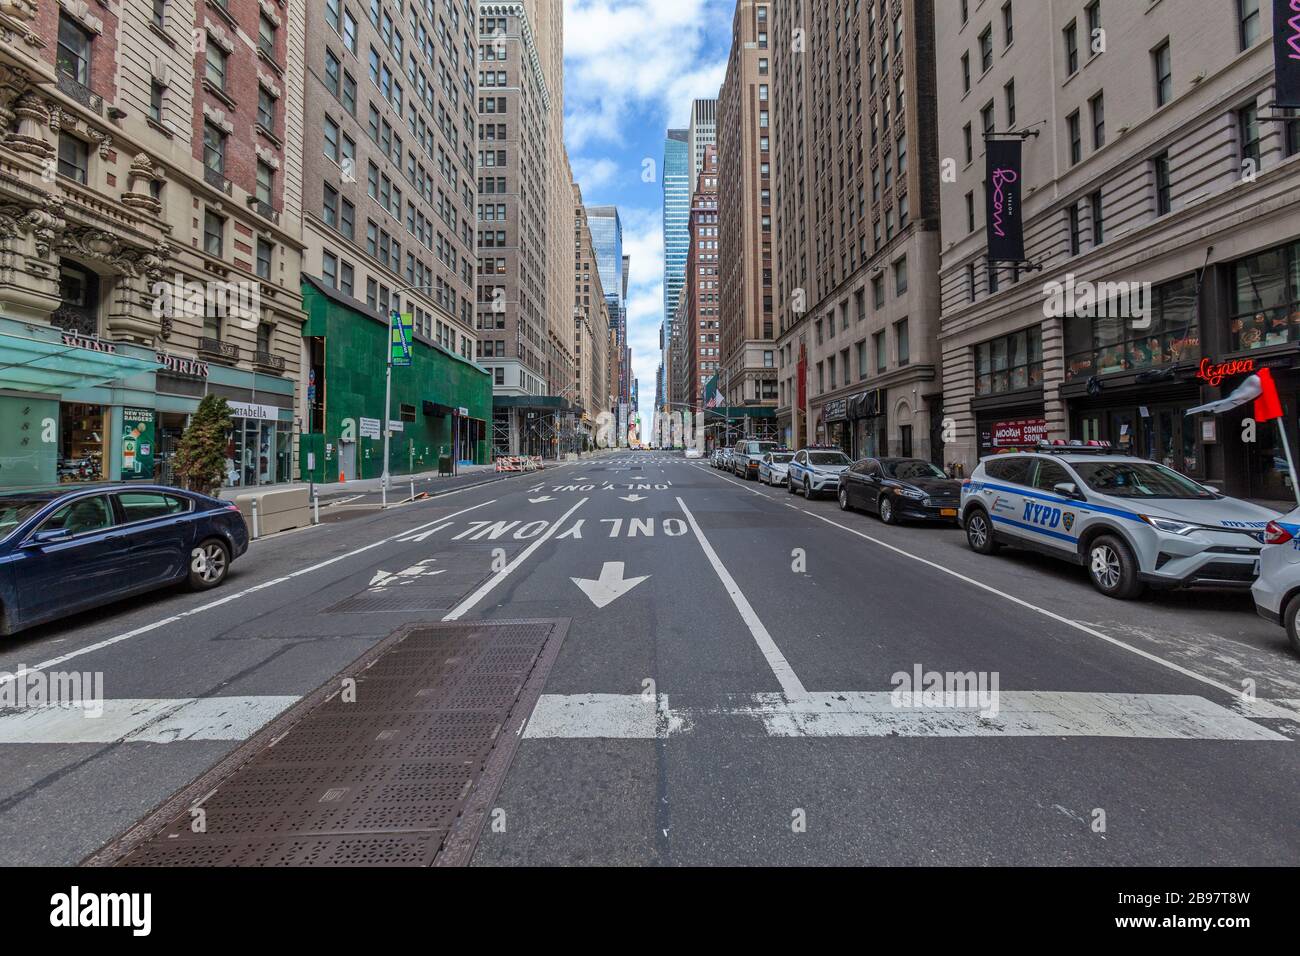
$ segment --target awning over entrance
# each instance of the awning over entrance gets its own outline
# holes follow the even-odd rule
[[[493,396],[493,407],[498,408],[517,408],[531,410],[539,410],[569,412],[576,409],[560,396],[538,396],[526,395],[524,396]]]
[[[717,419],[737,420],[747,418],[775,418],[775,408],[768,406],[731,407],[705,408],[706,421]]]
[[[98,350],[0,332],[0,389],[53,394],[90,387],[162,368],[161,363]]]

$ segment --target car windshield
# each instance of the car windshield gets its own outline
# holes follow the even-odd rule
[[[948,477],[941,469],[929,462],[917,459],[881,462],[887,477],[903,480],[928,479],[934,478],[943,479]]]
[[[787,463],[793,459],[793,453],[773,453],[771,456],[772,463]]]
[[[750,442],[744,452],[750,455],[755,455],[762,454],[770,450],[774,447],[774,443]]]
[[[1111,496],[1128,498],[1211,499],[1216,497],[1196,482],[1162,465],[1152,462],[1130,462],[1088,461],[1084,462],[1072,462],[1072,466],[1086,485],[1093,491]]]
[[[833,466],[848,465],[852,464],[851,460],[845,455],[839,452],[809,452],[809,461],[811,465]]]
[[[48,499],[22,498],[7,498],[0,498],[0,541],[6,540],[16,529],[20,525],[48,503]]]

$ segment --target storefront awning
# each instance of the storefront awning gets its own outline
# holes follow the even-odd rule
[[[0,333],[0,389],[53,394],[91,387],[164,367],[161,363],[129,357],[114,353],[10,334]]]
[[[731,420],[737,420],[747,418],[759,419],[764,418],[775,418],[775,408],[768,406],[738,406],[730,407],[705,408],[706,421],[725,418]]]

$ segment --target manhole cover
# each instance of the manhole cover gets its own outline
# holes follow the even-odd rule
[[[219,765],[86,862],[93,865],[165,866],[424,866],[467,864],[519,738],[519,725],[531,712],[564,637],[566,624],[555,621],[416,624],[400,630],[268,726]]]

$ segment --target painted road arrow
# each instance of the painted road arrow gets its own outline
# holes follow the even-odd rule
[[[636,494],[632,494],[630,495],[621,497],[620,500],[631,502],[637,502],[644,499],[644,497]]]
[[[530,503],[539,503],[549,501],[554,499],[550,496],[540,496],[542,497],[532,498],[528,499]]]
[[[389,572],[382,570],[377,570],[370,582],[367,589],[375,591],[383,590],[391,585],[409,583],[412,579],[422,576],[431,576],[444,573],[445,569],[432,570],[425,566],[437,560],[432,557],[398,572]]]
[[[597,580],[583,579],[575,577],[571,579],[591,600],[598,609],[606,606],[648,578],[649,575],[630,578],[624,578],[624,562],[605,562]]]

